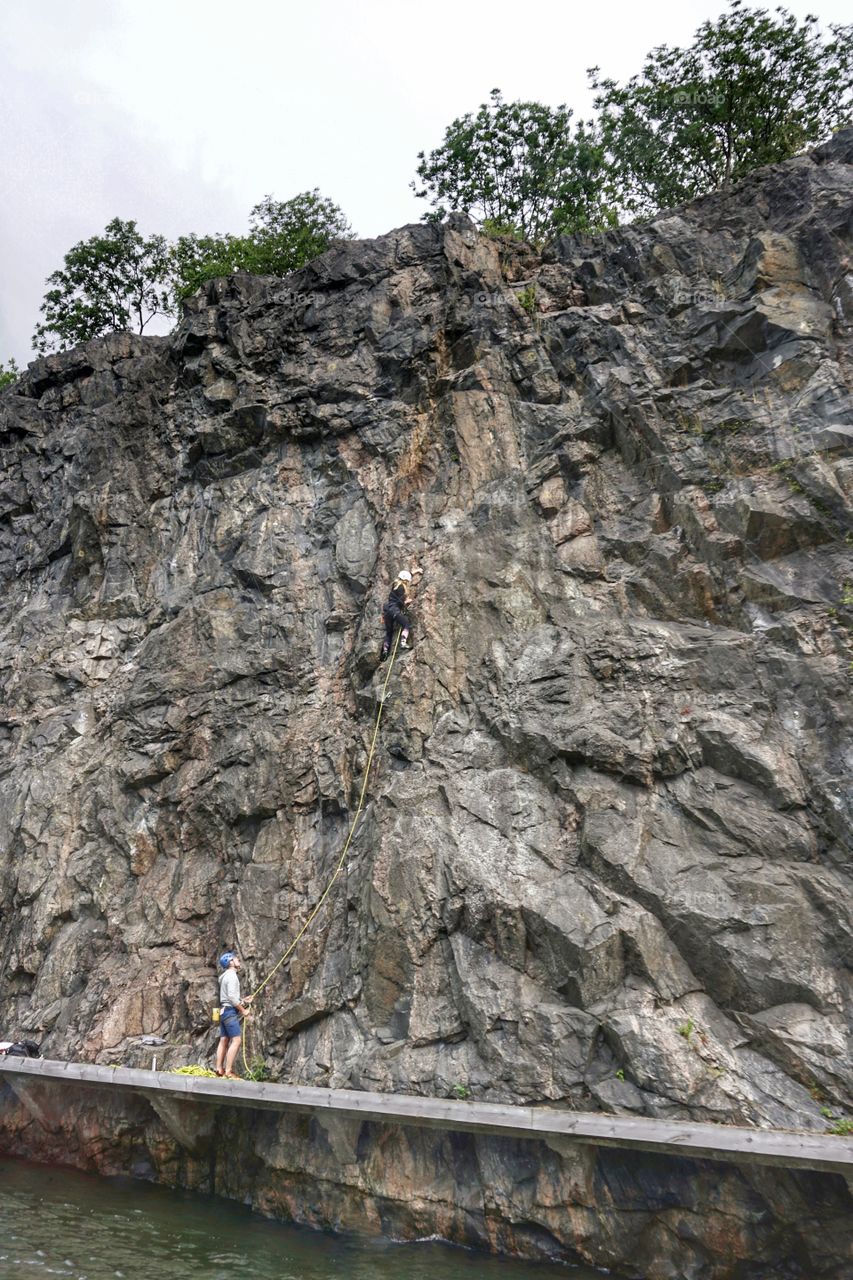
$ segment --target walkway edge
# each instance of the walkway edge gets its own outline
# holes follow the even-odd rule
[[[559,1151],[567,1144],[579,1143],[681,1156],[839,1173],[853,1178],[853,1140],[839,1136],[632,1117],[503,1104],[459,1101],[417,1096],[226,1080],[62,1061],[2,1057],[0,1061],[0,1079],[7,1077],[13,1089],[25,1079],[127,1091],[149,1097],[153,1095],[198,1103],[320,1114],[331,1111],[341,1116],[382,1123],[420,1126],[479,1134],[542,1140]]]

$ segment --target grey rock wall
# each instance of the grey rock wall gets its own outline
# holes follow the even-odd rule
[[[849,1105],[851,762],[853,238],[853,130],[823,148],[642,226],[558,242],[545,253],[481,237],[463,218],[343,245],[284,281],[239,276],[209,285],[170,338],[111,337],[37,362],[0,400],[0,1005],[4,1031],[40,1037],[48,1054],[106,1062],[129,1060],[142,1033],[166,1037],[176,1062],[210,1057],[215,955],[233,944],[257,983],[285,948],[332,873],[356,803],[381,681],[378,614],[397,568],[419,567],[415,650],[394,669],[367,812],[340,882],[315,926],[260,1000],[251,1045],[288,1081],[433,1093],[821,1130]]]

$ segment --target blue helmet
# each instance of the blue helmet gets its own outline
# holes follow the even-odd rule
[[[235,957],[236,953],[232,951],[226,951],[219,957],[219,966],[224,969],[227,968],[233,958]]]

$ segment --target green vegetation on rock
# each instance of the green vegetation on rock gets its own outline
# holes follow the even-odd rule
[[[642,71],[622,86],[593,68],[590,73],[610,177],[621,207],[632,214],[649,215],[733,182],[761,165],[783,161],[827,137],[849,119],[853,86],[853,26],[830,25],[828,38],[821,35],[816,17],[808,14],[802,21],[780,6],[773,14],[733,0],[727,13],[701,24],[689,49],[660,46],[647,54]]]
[[[161,234],[143,238],[135,222],[113,218],[103,232],[75,245],[66,253],[63,267],[47,277],[48,291],[40,308],[45,320],[37,325],[32,344],[40,352],[65,348],[116,331],[134,331],[141,334],[155,316],[169,314],[169,252],[167,242]]]
[[[314,189],[282,202],[268,196],[251,210],[248,236],[188,234],[170,245],[162,235],[143,237],[134,221],[110,220],[103,232],[73,246],[65,255],[63,267],[51,274],[41,310],[44,318],[37,326],[32,343],[40,353],[64,349],[117,330],[142,333],[156,316],[174,317],[180,314],[182,300],[198,290],[208,280],[243,271],[258,275],[283,276],[315,259],[337,240],[352,238],[353,233],[341,209]]]
[[[251,210],[249,234],[245,236],[221,235],[187,235],[178,239],[171,251],[175,311],[179,309],[180,301],[195,292],[205,281],[242,271],[257,275],[284,276],[308,263],[329,248],[334,241],[353,238],[353,233],[341,208],[315,190],[300,194],[287,201],[278,201],[269,195]]]
[[[426,217],[438,221],[454,210],[463,212],[482,225],[491,234],[508,234],[537,244],[562,232],[593,231],[615,223],[615,212],[608,201],[603,149],[596,126],[591,122],[572,122],[572,111],[562,104],[555,108],[534,101],[505,102],[497,87],[477,111],[455,119],[446,129],[443,143],[431,152],[418,154],[417,182],[410,184],[418,198],[429,199],[434,211]]]
[[[20,375],[20,371],[13,357],[6,363],[0,363],[0,391],[18,379]]]

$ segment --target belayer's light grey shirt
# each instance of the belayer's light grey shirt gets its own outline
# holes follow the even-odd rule
[[[229,968],[219,977],[220,997],[220,1006],[225,1007],[230,1005],[236,1008],[241,1002],[240,984],[237,972],[233,968]]]

